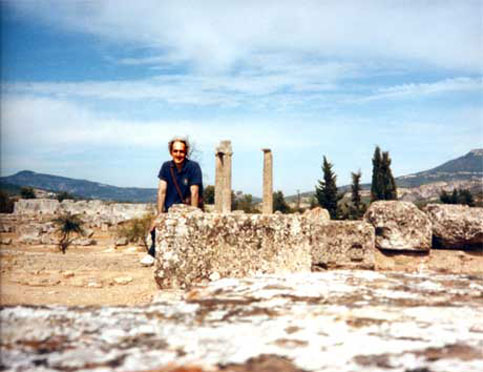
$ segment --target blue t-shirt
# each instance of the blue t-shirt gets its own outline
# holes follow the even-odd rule
[[[173,161],[164,162],[158,174],[158,178],[167,182],[166,196],[164,206],[166,211],[174,204],[182,204],[183,202],[177,191],[171,175],[170,167],[173,167],[173,172],[184,200],[190,195],[190,186],[195,185],[199,185],[199,192],[200,198],[203,194],[202,175],[201,169],[198,163],[189,159],[185,159],[182,169],[179,172]]]

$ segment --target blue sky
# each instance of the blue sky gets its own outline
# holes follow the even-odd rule
[[[271,148],[274,155],[274,188],[288,195],[312,189],[321,176],[322,156],[333,162],[339,185],[350,184],[350,173],[361,169],[364,183],[371,178],[371,159],[375,144],[390,152],[395,176],[428,169],[483,145],[483,2],[466,0],[450,1],[343,1],[209,1],[118,0],[114,1],[2,0],[1,174],[6,176],[24,169],[123,186],[156,187],[159,167],[168,157],[166,142],[175,135],[188,135],[197,147],[195,158],[201,163],[206,184],[214,183],[214,149],[221,139],[233,141],[233,188],[261,196],[262,180],[262,148]]]

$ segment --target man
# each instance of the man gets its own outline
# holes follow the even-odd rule
[[[158,216],[162,213],[167,212],[170,207],[175,204],[187,204],[196,207],[200,205],[200,197],[203,191],[201,168],[197,162],[188,159],[189,149],[189,143],[186,139],[180,138],[175,138],[168,143],[170,153],[172,160],[163,163],[158,175],[159,180],[158,184],[157,203],[157,210]],[[154,220],[150,230],[153,243],[147,255],[141,260],[141,264],[145,266],[151,266],[154,262],[155,251],[154,242],[155,238],[154,233]]]

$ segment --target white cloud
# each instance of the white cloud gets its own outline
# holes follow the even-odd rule
[[[5,97],[2,103],[1,121],[2,151],[13,149],[20,154],[22,148],[31,151],[42,150],[42,152],[66,150],[70,148],[109,147],[117,147],[121,148],[126,146],[159,148],[160,143],[166,143],[174,135],[179,134],[194,137],[199,146],[212,148],[222,139],[231,137],[241,149],[258,149],[264,146],[291,148],[303,146],[314,142],[302,135],[296,135],[297,130],[283,131],[269,122],[232,120],[228,126],[225,121],[179,120],[140,121],[132,120],[120,120],[110,115],[91,111],[71,102],[47,98],[29,97]]]
[[[252,1],[248,0],[232,1],[178,1],[138,0],[72,1],[54,0],[37,2],[16,0],[10,3],[21,12],[35,18],[39,18],[53,26],[75,31],[86,32],[116,42],[128,42],[170,55],[177,60],[187,60],[202,70],[225,70],[267,51],[283,56],[305,53],[328,59],[390,60],[409,61],[454,69],[463,69],[474,72],[481,72],[483,56],[481,1],[407,1],[401,2],[377,0],[350,0],[328,1],[307,0],[297,1]],[[158,63],[157,58],[136,63]],[[135,63],[132,58],[128,63]]]
[[[2,86],[7,93],[31,94],[67,98],[72,97],[98,99],[123,100],[153,100],[173,104],[203,106],[209,105],[236,106],[251,104],[271,106],[279,106],[281,101],[293,104],[302,104],[312,96],[337,90],[337,79],[353,77],[359,74],[358,67],[347,63],[334,63],[316,64],[299,60],[290,64],[272,60],[273,56],[260,57],[255,61],[251,61],[251,67],[240,74],[217,75],[202,75],[198,74],[180,75],[161,75],[141,80],[95,81],[71,82],[36,82],[6,83]]]
[[[411,98],[416,97],[441,94],[453,92],[481,92],[483,88],[483,80],[479,78],[458,77],[458,78],[447,79],[431,83],[410,83],[378,89],[376,93],[358,100],[361,102],[388,99]]]

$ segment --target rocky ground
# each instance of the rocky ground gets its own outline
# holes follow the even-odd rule
[[[138,262],[144,253],[141,247],[110,248],[106,246],[71,247],[64,256],[53,246],[29,246],[5,245],[0,247],[1,277],[1,370],[30,371],[274,371],[480,371],[483,364],[483,251],[434,250],[429,253],[377,253],[377,271],[356,271],[338,270],[283,276],[264,276],[252,279],[225,279],[186,291],[158,291],[153,278],[153,268],[142,268]]]

